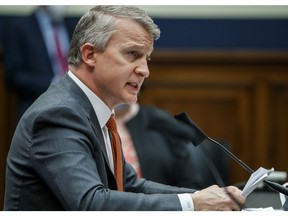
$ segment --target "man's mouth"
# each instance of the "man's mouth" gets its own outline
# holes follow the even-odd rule
[[[136,82],[128,82],[127,84],[136,90],[140,89],[139,88],[139,84]]]

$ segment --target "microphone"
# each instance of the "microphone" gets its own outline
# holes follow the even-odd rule
[[[193,130],[191,132],[191,128],[185,123],[176,119],[171,115],[158,109],[154,109],[153,112],[149,113],[149,117],[146,119],[150,118],[147,125],[148,129],[161,131],[165,133],[168,137],[173,138],[177,137],[176,138],[180,140],[186,142],[184,141],[188,142],[192,141],[194,145],[197,143],[197,145],[203,142],[206,138],[206,136],[202,136],[197,132],[199,131]]]
[[[156,109],[151,113],[149,115],[149,120],[147,125],[148,129],[160,131],[161,133],[165,133],[168,138],[173,139],[177,138],[177,141],[180,141],[186,144],[191,142],[196,146],[200,144],[206,140],[207,136],[200,130],[191,130],[191,125],[187,125],[185,121],[184,122],[180,121],[176,118],[169,114],[160,110]],[[215,180],[217,184],[225,189],[229,197],[241,208],[243,208],[232,195],[228,192],[224,182],[214,163],[210,157],[208,157],[201,150],[199,152],[205,160],[205,161]]]
[[[183,112],[175,116],[176,119],[180,122],[182,122],[189,126],[192,132],[193,136],[197,136],[192,139],[191,140],[193,145],[197,146],[203,142],[205,140],[207,140],[215,144],[227,153],[234,161],[241,166],[251,174],[255,171],[249,167],[249,166],[239,159],[230,151],[225,147],[218,142],[214,140],[209,137],[197,126],[195,122],[192,121],[187,114]],[[284,194],[288,197],[288,189],[285,187],[277,183],[266,180],[262,181],[272,189],[276,191]],[[190,134],[187,138],[192,136]]]

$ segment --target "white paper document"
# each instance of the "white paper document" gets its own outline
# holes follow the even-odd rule
[[[258,170],[253,173],[252,173],[243,190],[242,191],[242,195],[245,197],[247,197],[259,184],[263,182],[263,180],[271,174],[274,170],[274,168],[272,168],[269,170],[266,169],[262,167],[261,166]]]

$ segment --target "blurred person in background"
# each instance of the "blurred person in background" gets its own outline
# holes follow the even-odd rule
[[[143,177],[148,180],[156,181],[157,182],[174,186],[194,188],[201,189],[218,183],[212,173],[207,164],[206,158],[203,157],[201,151],[205,154],[209,154],[222,178],[225,184],[228,185],[228,160],[223,152],[208,143],[204,146],[194,146],[188,143],[181,137],[172,136],[167,136],[167,132],[160,128],[150,126],[156,123],[155,119],[164,118],[166,123],[173,125],[172,116],[167,112],[155,107],[136,103],[134,104],[124,104],[118,105],[115,109],[116,120],[119,134],[121,138],[123,151],[125,159],[131,164],[136,171],[139,178]]]
[[[18,120],[26,110],[36,99],[41,94],[45,91],[52,82],[57,80],[68,70],[67,61],[67,57],[71,35],[74,29],[73,25],[70,26],[65,22],[64,17],[66,7],[58,5],[56,6],[48,5],[50,6],[39,6],[34,10],[32,14],[26,17],[16,18],[6,23],[5,32],[3,36],[4,62],[5,81],[7,88],[16,93],[18,102]]]
[[[147,179],[166,184],[176,186],[195,188],[195,184],[193,181],[193,175],[191,175],[191,168],[192,162],[186,143],[181,142],[179,139],[172,139],[164,134],[161,130],[151,129],[149,124],[153,123],[153,120],[159,116],[164,115],[168,121],[171,118],[169,114],[157,108],[136,104],[123,104],[116,107],[115,112],[116,120],[118,129],[122,142],[123,151],[125,158],[134,168],[137,171],[138,177],[143,177]]]

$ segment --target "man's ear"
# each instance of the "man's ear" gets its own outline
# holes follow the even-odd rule
[[[96,49],[94,45],[87,43],[85,44],[81,47],[82,59],[85,63],[92,67],[95,65],[97,52],[96,53]]]

